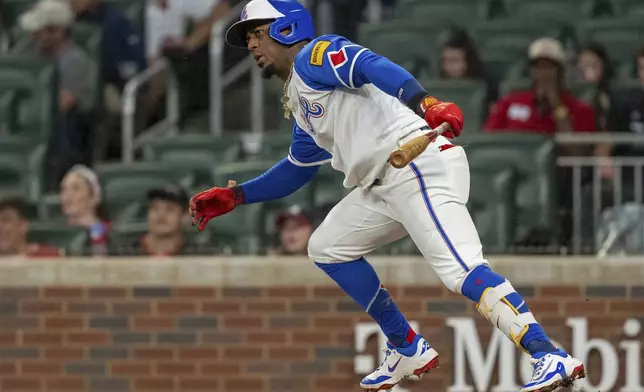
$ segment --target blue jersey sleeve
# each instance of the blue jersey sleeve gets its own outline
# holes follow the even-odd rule
[[[409,106],[419,97],[427,93],[418,82],[406,69],[384,57],[373,52],[342,37],[333,35],[325,35],[317,38],[306,46],[297,56],[295,60],[295,70],[309,87],[318,90],[331,90],[335,88],[343,88],[357,89],[366,84],[373,84],[385,93],[397,98]]]
[[[330,162],[332,156],[329,152],[323,149],[316,144],[312,137],[295,124],[293,131],[293,136],[291,145],[289,151],[288,160],[292,163],[298,166],[318,166]]]

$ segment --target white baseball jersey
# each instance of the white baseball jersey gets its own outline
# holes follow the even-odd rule
[[[372,84],[365,83],[354,75],[354,66],[359,57],[369,50],[336,35],[324,35],[307,44],[296,57],[292,76],[287,88],[288,106],[295,118],[294,135],[288,158],[292,163],[302,166],[312,166],[330,162],[333,168],[345,174],[344,186],[350,188],[355,186],[366,187],[371,185],[387,163],[389,156],[401,138],[427,125],[424,120],[396,98],[380,90]]]

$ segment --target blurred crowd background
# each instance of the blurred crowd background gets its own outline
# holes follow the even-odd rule
[[[237,19],[244,1],[213,0],[0,0],[0,255],[56,256],[91,255],[130,255],[305,254],[308,237],[334,204],[350,191],[342,187],[342,175],[325,166],[313,182],[285,200],[242,207],[212,222],[203,234],[190,226],[187,208],[189,196],[212,186],[224,186],[230,178],[240,183],[259,175],[288,153],[292,125],[282,118],[280,107],[280,81],[258,81],[242,65],[249,59],[246,52],[226,47],[219,53],[213,32]],[[433,96],[458,103],[465,115],[465,134],[457,141],[467,149],[472,173],[470,208],[487,253],[576,254],[644,254],[642,192],[644,140],[644,1],[635,0],[311,0],[303,2],[313,13],[320,33],[339,33],[402,65],[418,78]],[[415,254],[419,252],[408,238],[378,250],[381,254]],[[259,120],[248,111],[253,94],[260,93],[263,104]],[[213,104],[223,107],[222,123],[212,122]],[[212,102],[217,88],[223,91],[221,102]]]

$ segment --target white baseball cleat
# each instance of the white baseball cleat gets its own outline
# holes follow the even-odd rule
[[[532,379],[521,389],[521,392],[551,392],[560,387],[567,387],[571,386],[574,380],[580,379],[585,377],[585,370],[582,362],[572,357],[562,350],[549,353],[537,353],[530,359],[531,363],[534,367]]]
[[[396,348],[388,343],[388,347],[384,361],[374,372],[367,376],[361,381],[360,386],[368,391],[376,391],[389,390],[402,381],[407,378],[415,376],[419,378],[433,368],[438,367],[438,354],[427,342],[421,335],[416,335],[412,343],[406,348]]]

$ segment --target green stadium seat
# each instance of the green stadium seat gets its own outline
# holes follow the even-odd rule
[[[631,80],[637,77],[636,67],[634,61],[628,61],[630,62],[625,62],[617,67],[616,76],[617,76],[617,80],[622,81],[626,81]]]
[[[550,37],[561,38],[562,34],[562,26],[555,23],[549,23],[547,24],[537,21],[513,18],[505,18],[491,20],[474,25],[471,33],[478,47],[479,53],[484,53],[489,50],[497,52],[502,51],[519,55],[526,56],[529,45],[536,39],[546,36]]]
[[[195,174],[195,184],[206,184],[210,183],[211,172],[212,168],[218,165],[235,162],[242,156],[241,140],[233,136],[220,137],[207,134],[181,134],[152,140],[143,146],[143,153],[146,160],[153,161],[159,161],[173,164],[180,168],[188,169]]]
[[[272,161],[275,163],[287,157],[292,140],[293,134],[293,125],[291,122],[290,126],[273,132],[268,132],[260,135],[248,134],[243,137],[245,146],[246,160]]]
[[[227,186],[228,181],[231,180],[235,181],[239,184],[252,179],[262,174],[276,163],[272,161],[250,161],[248,162],[240,162],[221,165],[212,169],[212,186],[223,187]]]
[[[634,56],[644,41],[644,24],[641,17],[633,16],[618,18],[607,18],[589,21],[585,21],[577,25],[577,35],[582,42],[597,41],[605,45],[608,50],[612,60],[621,63],[633,61]]]
[[[402,0],[398,6],[401,17],[422,22],[431,21],[432,24],[436,21],[444,21],[450,23],[460,20],[478,20],[486,17],[486,13],[488,5],[488,1],[481,1],[474,5],[471,0],[434,0],[430,1],[424,0]]]
[[[509,73],[516,63],[525,59],[526,55],[525,53],[511,52],[497,49],[495,50],[488,50],[480,54],[487,76],[493,78],[493,80],[501,80],[509,78]]]
[[[23,197],[30,201],[34,201],[38,199],[42,190],[41,186],[43,178],[43,161],[46,148],[44,144],[35,145],[28,139],[3,134],[0,138],[0,195],[9,196],[18,196]]]
[[[439,20],[434,23],[429,24],[425,21],[412,21],[402,18],[375,24],[362,24],[359,29],[359,43],[376,53],[386,57],[402,66],[418,78],[427,77],[434,77],[438,75],[438,56],[435,55],[438,51],[443,35],[451,25],[443,21]]]
[[[8,129],[13,133],[39,140],[44,140],[56,124],[58,117],[57,75],[54,63],[34,56],[27,56],[5,55],[0,58],[0,91],[17,91],[13,97],[7,98],[11,101],[10,107],[16,107],[17,113],[9,114],[9,119],[0,119],[5,123],[2,128]]]
[[[640,18],[644,17],[644,3],[640,0],[611,0],[611,2],[614,7],[619,15],[626,16],[639,16]]]
[[[155,188],[161,188],[170,183],[188,189],[194,185],[194,174],[171,163],[159,162],[138,162],[133,164],[109,163],[97,165],[95,169],[102,186],[104,199],[107,203],[107,209],[110,214],[118,214],[123,208],[136,201],[145,200],[148,191]]]
[[[87,230],[83,228],[71,227],[61,223],[36,221],[29,224],[28,241],[48,245],[55,246],[65,251],[67,255],[78,256],[82,255],[86,252],[87,248],[88,237]]]
[[[238,86],[229,88],[225,91],[224,108],[224,129],[238,131],[250,131],[252,123],[251,120],[251,93],[249,84],[241,87]],[[270,132],[276,130],[292,127],[292,118],[290,121],[284,118],[284,112],[281,101],[283,94],[283,85],[276,80],[272,80],[264,82],[264,123],[265,131]]]
[[[575,24],[580,20],[592,18],[596,13],[597,8],[594,0],[568,0],[564,1],[556,0],[507,0],[507,8],[508,16],[523,19],[533,20],[545,23]]]
[[[0,93],[0,133],[9,134],[14,130],[15,125],[18,121],[18,117],[19,107],[21,100],[29,98],[26,91],[18,89],[8,89]]]
[[[468,80],[450,80],[433,79],[429,80],[421,80],[421,84],[434,96],[442,100],[456,103],[462,110],[464,117],[466,132],[477,132],[480,130],[485,109],[487,86],[484,81]]]
[[[511,79],[503,80],[499,85],[499,96],[503,97],[511,93],[517,92],[519,91],[530,90],[532,83],[531,79],[527,78],[520,78],[518,79]]]
[[[551,234],[555,232],[557,225],[556,160],[554,140],[545,135],[519,131],[512,132],[489,133],[474,135],[465,134],[456,141],[466,149],[470,167],[501,171],[510,168],[514,169],[517,175],[516,210],[514,227],[516,227],[514,240],[519,241],[524,240],[534,232],[544,232]],[[481,191],[472,187],[470,194]]]
[[[513,219],[515,212],[515,202],[517,181],[515,170],[511,168],[499,170],[479,166],[470,168],[470,191],[468,207],[484,248],[484,253],[503,253],[508,251],[512,245],[514,232]]]

